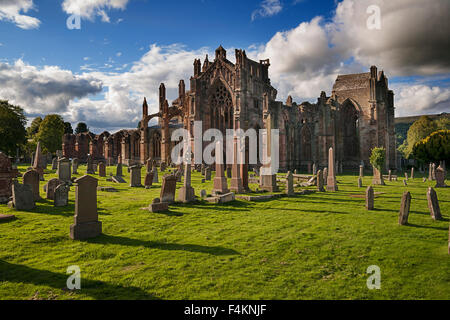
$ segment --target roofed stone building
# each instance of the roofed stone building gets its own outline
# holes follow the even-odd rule
[[[226,129],[249,129],[278,128],[280,132],[280,170],[305,169],[315,163],[321,167],[327,166],[328,148],[334,147],[336,159],[344,170],[358,168],[362,161],[368,167],[372,147],[386,147],[387,168],[396,169],[396,152],[394,128],[394,108],[393,91],[389,90],[387,77],[373,65],[367,73],[343,75],[337,77],[330,97],[323,91],[315,103],[305,102],[297,105],[289,95],[284,103],[277,100],[277,91],[271,84],[269,76],[270,60],[254,61],[248,58],[243,50],[235,50],[235,64],[228,60],[226,50],[221,46],[216,50],[214,61],[209,61],[208,55],[202,63],[198,58],[194,62],[194,71],[190,81],[190,90],[186,90],[184,79],[179,82],[179,97],[169,104],[164,83],[159,87],[159,111],[151,115],[145,98],[143,105],[143,117],[137,130],[123,130],[111,135],[107,131],[97,136],[91,133],[76,135],[65,135],[63,144],[64,156],[86,159],[87,153],[91,153],[95,159],[112,159],[123,163],[138,162],[143,163],[149,158],[170,163],[170,154],[175,143],[169,140],[174,129],[183,127],[193,133],[194,121],[202,121],[203,132],[211,128],[220,129],[224,134]],[[158,125],[149,127],[149,122],[154,118],[158,119]]]

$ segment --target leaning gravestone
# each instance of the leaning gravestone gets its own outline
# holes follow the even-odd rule
[[[437,195],[434,189],[430,187],[429,186],[427,193],[428,207],[430,211],[430,214],[433,220],[440,220],[443,218],[442,217],[439,204]]]
[[[178,198],[180,202],[187,203],[191,202],[195,200],[195,192],[191,185],[191,166],[189,162],[185,166],[185,175],[183,187],[179,189],[179,198]]]
[[[98,166],[98,173],[99,177],[106,177],[106,166],[104,162],[100,162]]]
[[[142,187],[141,180],[141,167],[140,165],[130,166],[130,187]]]
[[[39,172],[33,169],[28,171],[23,175],[23,184],[26,185],[30,185],[33,193],[33,201],[37,201],[41,199],[39,192],[39,184],[40,180],[39,176]]]
[[[86,175],[74,181],[76,182],[75,191],[75,209],[74,224],[70,226],[70,238],[76,240],[81,240],[96,237],[102,233],[102,223],[98,221],[97,202],[97,192],[98,180],[92,176]]]
[[[60,179],[54,178],[50,180],[49,180],[45,188],[46,196],[46,198],[50,200],[54,200],[55,194],[55,190],[61,183]]]
[[[60,185],[56,187],[54,194],[54,206],[56,207],[60,207],[67,206],[68,204],[68,200],[70,188],[68,185],[64,184],[60,184]]]
[[[374,210],[374,191],[372,187],[370,185],[366,190],[366,209],[369,210]]]
[[[406,225],[408,222],[408,218],[410,209],[411,199],[411,194],[407,191],[406,190],[403,194],[401,201],[401,206],[399,216],[399,224],[402,225]]]
[[[446,175],[445,171],[442,166],[439,166],[435,171],[435,176],[436,184],[435,188],[444,188],[448,186],[445,183],[445,175]]]
[[[153,172],[151,171],[149,172],[147,172],[145,177],[145,181],[144,185],[146,189],[150,189],[153,183]]]
[[[70,160],[66,158],[60,158],[58,161],[58,179],[66,183],[70,183],[71,181],[71,171]]]
[[[174,175],[170,174],[171,175],[164,175],[163,179],[160,196],[161,202],[170,204],[174,202],[175,200],[176,182],[176,178]]]
[[[111,179],[113,182],[121,184],[123,183],[127,183],[126,182],[123,178],[124,177],[118,176],[113,176]]]
[[[29,211],[34,209],[35,207],[33,192],[31,185],[25,184],[21,184],[15,179],[12,186],[12,196],[13,198],[12,202],[15,209],[21,211]]]

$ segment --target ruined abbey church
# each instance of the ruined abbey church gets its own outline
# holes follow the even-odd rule
[[[286,102],[277,101],[277,91],[271,84],[269,76],[269,60],[254,61],[248,58],[244,50],[235,50],[235,64],[227,60],[227,52],[220,46],[216,51],[214,60],[209,62],[208,55],[203,63],[196,59],[194,65],[193,75],[190,79],[190,90],[186,90],[184,79],[179,82],[179,97],[169,104],[166,98],[166,90],[163,83],[159,89],[159,112],[149,115],[147,101],[144,98],[142,119],[139,124],[139,129],[131,130],[122,130],[114,134],[106,132],[96,135],[92,133],[75,134],[66,134],[63,139],[63,152],[65,157],[85,160],[90,153],[95,160],[104,160],[110,163],[120,162],[126,164],[143,163],[150,158],[169,163],[171,151],[176,142],[171,142],[171,132],[178,128],[184,128],[193,133],[194,121],[203,121],[203,131],[213,128],[220,129],[224,134],[226,129],[261,129],[265,128],[280,129],[279,159],[281,171],[298,169],[305,170],[315,163],[320,167],[327,167],[328,151],[329,147],[334,147],[336,160],[341,170],[356,169],[362,162],[368,167],[372,147],[386,147],[386,167],[392,169],[396,167],[396,151],[394,128],[394,94],[388,87],[388,80],[383,71],[379,72],[375,66],[370,67],[370,72],[358,74],[341,75],[337,77],[330,97],[323,91],[315,104],[307,102],[296,104],[289,95]],[[158,125],[148,127],[149,121],[156,118]]]

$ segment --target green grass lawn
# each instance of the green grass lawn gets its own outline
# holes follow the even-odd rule
[[[364,198],[350,196],[364,194],[365,188],[357,189],[357,176],[348,174],[338,177],[340,191],[336,193],[320,193],[260,202],[235,201],[224,205],[215,205],[200,201],[194,204],[170,206],[170,212],[157,215],[140,209],[149,205],[153,198],[159,197],[160,183],[149,190],[114,184],[101,177],[98,184],[118,188],[118,193],[98,192],[99,219],[103,222],[103,235],[84,242],[69,240],[69,228],[73,221],[75,188],[71,187],[69,207],[55,209],[52,202],[45,200],[38,203],[34,212],[20,212],[8,209],[6,205],[0,205],[0,213],[17,215],[17,219],[0,225],[0,299],[450,299],[450,257],[447,252],[450,211],[450,189],[436,189],[444,221],[432,221],[427,208],[426,192],[428,186],[435,186],[432,182],[423,183],[421,176],[409,181],[406,188],[402,182],[386,182],[388,186],[376,186],[375,211],[365,211]],[[405,189],[412,193],[411,211],[408,226],[398,226],[398,218],[401,196]],[[65,289],[68,276],[66,268],[77,264],[81,269],[81,290],[72,292]],[[381,269],[381,290],[368,290],[366,269],[371,265],[378,265]],[[212,181],[202,185],[200,173],[193,173],[193,184],[198,196],[202,188],[211,193]],[[47,171],[46,180],[56,176],[54,171]],[[364,187],[371,183],[371,177],[364,177]],[[79,171],[85,173],[85,166],[80,166]],[[114,172],[115,168],[109,167],[107,172]],[[19,171],[24,172],[26,166],[21,166]]]

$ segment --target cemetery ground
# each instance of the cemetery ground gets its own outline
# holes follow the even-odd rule
[[[357,188],[357,173],[338,175],[339,192],[326,192],[254,202],[240,200],[218,205],[200,201],[189,204],[174,204],[167,213],[151,213],[143,209],[159,196],[161,184],[154,184],[150,190],[129,187],[129,175],[124,167],[126,184],[115,184],[97,176],[100,186],[115,187],[119,192],[98,191],[99,220],[103,222],[103,235],[87,241],[74,241],[69,238],[69,228],[73,221],[75,188],[71,187],[69,206],[56,209],[49,200],[42,200],[32,212],[11,211],[6,205],[0,205],[0,214],[16,214],[17,220],[0,224],[0,299],[450,299],[450,259],[447,251],[450,211],[450,188],[437,190],[443,221],[432,221],[427,207],[426,188],[436,185],[434,181],[423,182],[419,174],[404,187],[400,173],[398,182],[386,182],[387,186],[375,186],[375,211],[367,211],[363,194],[373,178],[367,175],[363,179],[364,188]],[[411,210],[407,227],[398,225],[401,196],[406,189],[412,194]],[[81,268],[81,290],[66,290],[67,268],[75,264]],[[381,268],[381,290],[368,290],[366,268],[375,264]],[[201,174],[193,171],[192,184],[198,197],[202,188],[211,193],[212,181],[201,184]],[[46,181],[56,176],[55,171],[47,170]],[[79,166],[77,178],[86,172],[86,166]],[[115,172],[115,167],[108,167],[106,173]],[[19,166],[20,173],[24,173],[27,166]],[[40,183],[41,196],[45,197],[42,189],[45,182]]]

